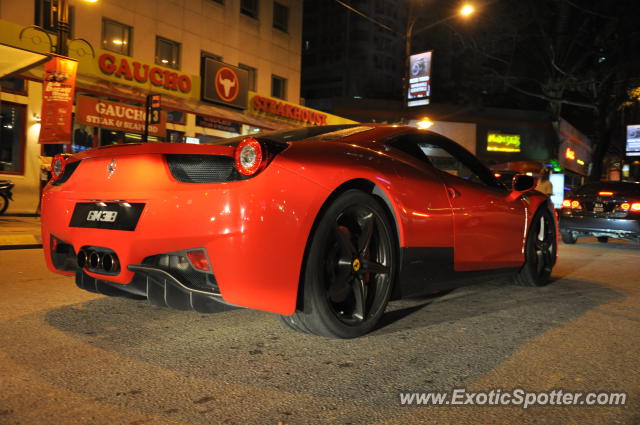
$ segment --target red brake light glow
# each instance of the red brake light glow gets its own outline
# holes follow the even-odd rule
[[[630,208],[631,207],[629,203],[622,203],[620,206],[621,209],[625,211],[628,211]]]
[[[600,196],[613,196],[614,193],[610,191],[601,191],[597,194]]]
[[[197,269],[203,271],[210,271],[210,267],[204,250],[195,250],[193,251],[188,251],[187,254],[193,266]]]
[[[245,138],[237,145],[235,153],[235,165],[239,173],[246,176],[254,175],[260,168],[263,158],[263,152],[261,144],[254,138]]]
[[[636,203],[631,204],[631,210],[634,211],[640,211],[640,202],[636,202]]]
[[[66,162],[65,158],[61,155],[55,155],[51,163],[51,170],[52,180],[56,180],[61,177],[64,172],[64,167],[65,169]]]
[[[563,199],[562,207],[566,208],[570,208],[571,206],[571,200],[569,199],[565,199],[564,201]]]
[[[580,205],[579,201],[575,200],[571,202],[571,208],[574,208],[575,209],[580,207]]]

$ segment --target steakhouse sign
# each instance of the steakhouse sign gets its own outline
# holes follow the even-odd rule
[[[328,115],[315,110],[297,106],[270,98],[263,97],[258,95],[254,95],[251,101],[251,107],[254,112],[263,112],[272,115],[278,116],[302,123],[306,125],[325,125],[329,123],[327,121]]]
[[[85,96],[78,96],[76,108],[76,112],[77,118],[81,123],[93,126],[110,129],[135,133],[143,133],[145,124],[145,115],[144,108],[117,102],[113,102]],[[165,128],[164,114],[161,114],[161,122],[156,125],[149,125],[149,134],[155,136],[164,136]]]
[[[152,86],[186,94],[190,92],[192,87],[192,83],[191,78],[187,75],[156,66],[146,64],[123,57],[118,58],[113,54],[105,53],[99,56],[98,62],[99,68],[102,73],[106,75],[142,84],[150,83]]]

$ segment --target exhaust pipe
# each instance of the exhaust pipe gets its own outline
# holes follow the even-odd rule
[[[117,257],[114,253],[106,253],[102,258],[102,267],[105,272],[109,273],[118,271],[119,267],[119,263]]]
[[[103,256],[100,252],[94,251],[92,251],[89,256],[89,266],[94,269],[98,270],[102,268],[102,262]]]
[[[88,256],[87,252],[83,249],[82,249],[78,252],[77,257],[77,263],[79,268],[82,269],[87,265],[88,257]]]

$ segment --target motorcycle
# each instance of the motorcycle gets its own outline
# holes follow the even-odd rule
[[[12,200],[12,189],[14,185],[11,181],[7,180],[0,180],[0,215],[5,212],[9,205],[9,201]]]

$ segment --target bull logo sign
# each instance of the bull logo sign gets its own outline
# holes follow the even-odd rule
[[[235,71],[227,67],[221,67],[215,74],[214,86],[217,94],[222,101],[229,102],[233,102],[237,97],[240,91],[240,86],[239,79]]]

